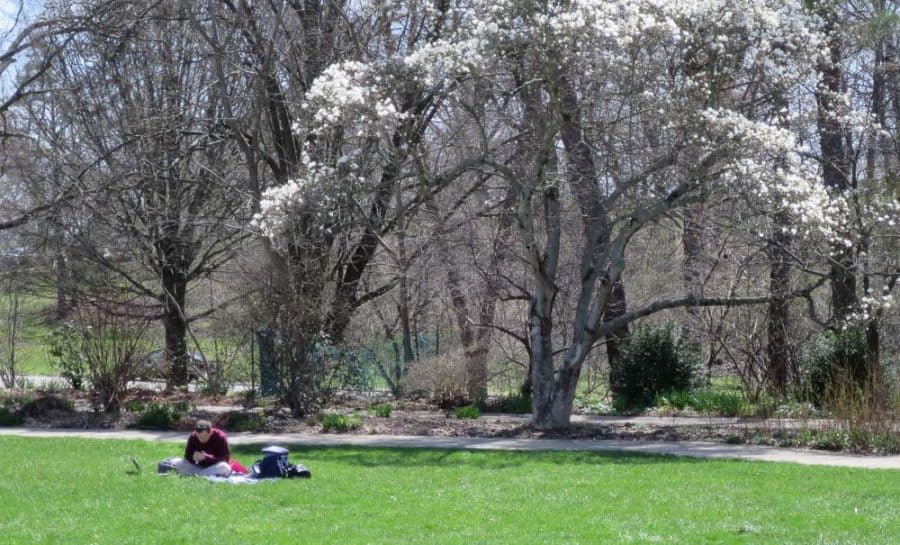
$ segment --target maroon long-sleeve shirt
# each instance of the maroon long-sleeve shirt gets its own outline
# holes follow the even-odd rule
[[[207,457],[196,464],[202,467],[207,467],[219,462],[230,462],[230,451],[226,434],[221,430],[213,427],[210,431],[210,437],[206,443],[202,443],[199,439],[196,431],[192,433],[187,442],[184,458],[190,462],[195,464],[193,454],[198,451],[203,451],[207,453]]]

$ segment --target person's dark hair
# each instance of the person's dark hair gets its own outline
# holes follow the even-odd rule
[[[207,420],[198,420],[195,424],[194,429],[196,432],[207,431],[212,428],[212,423]]]

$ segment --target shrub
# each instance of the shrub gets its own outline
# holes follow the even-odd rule
[[[373,407],[373,411],[376,416],[380,418],[390,418],[392,411],[392,405],[387,403],[383,403],[385,404],[380,404]]]
[[[448,407],[457,405],[467,399],[467,374],[464,355],[460,352],[453,352],[419,360],[409,365],[404,384],[404,391],[411,393],[424,392],[428,395],[441,407]]]
[[[146,409],[140,414],[135,424],[136,427],[143,429],[158,429],[165,430],[172,429],[176,423],[180,420],[182,413],[173,406],[162,403],[153,402],[148,404]]]
[[[128,381],[133,379],[139,367],[139,355],[143,350],[143,336],[148,329],[146,320],[131,319],[119,315],[116,309],[83,308],[78,311],[75,322],[78,335],[78,349],[85,362],[95,409],[110,412],[117,412],[122,397],[126,391]]]
[[[828,430],[818,434],[813,441],[813,448],[823,450],[839,451],[845,449],[848,443],[848,437],[846,433],[840,430]]]
[[[338,413],[327,413],[322,420],[322,428],[323,432],[343,432],[358,429],[362,426],[362,420],[358,414],[346,415]]]
[[[864,332],[859,329],[851,329],[840,333],[826,332],[816,343],[806,366],[807,370],[808,391],[812,401],[821,406],[826,402],[827,398],[835,395],[835,390],[852,386],[864,388],[869,380],[866,358],[867,354],[867,346]]]
[[[47,339],[48,346],[46,355],[48,363],[76,390],[80,390],[84,387],[88,371],[87,363],[80,349],[80,338],[77,330],[72,323],[67,323],[62,326],[52,330]]]
[[[611,365],[610,378],[614,406],[620,409],[649,406],[659,394],[675,390],[689,390],[693,382],[697,358],[696,353],[679,340],[675,339],[672,324],[661,327],[647,326],[640,326],[623,346],[622,353]]]
[[[480,417],[481,411],[475,406],[469,405],[467,406],[457,407],[454,412],[457,419],[476,419]]]
[[[900,432],[892,431],[884,431],[876,434],[872,439],[872,446],[878,454],[887,455],[894,455],[900,453]]]
[[[22,405],[20,412],[23,416],[33,418],[39,418],[47,416],[52,412],[70,412],[74,411],[74,405],[71,400],[51,395],[36,398]]]
[[[218,416],[215,420],[217,426],[230,431],[239,432],[244,432],[257,431],[262,429],[264,424],[263,418],[260,414],[237,411],[230,411]]]
[[[519,394],[514,394],[508,396],[496,398],[490,398],[484,401],[480,407],[483,412],[510,413],[513,414],[528,414],[532,412],[532,401],[530,397]]]
[[[22,424],[24,420],[23,414],[8,407],[0,407],[0,426],[7,427],[14,426],[18,426]]]

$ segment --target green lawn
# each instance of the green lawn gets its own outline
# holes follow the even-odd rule
[[[204,479],[154,475],[156,461],[181,450],[176,443],[0,437],[0,507],[0,544],[201,544],[487,544],[717,543],[754,544],[900,544],[900,472],[807,467],[795,465],[626,456],[590,453],[536,453],[340,448],[293,450],[292,460],[305,463],[313,472],[312,480],[281,481],[241,486],[208,483]],[[235,454],[246,463],[252,462],[259,447],[239,447]],[[132,454],[145,466],[142,473],[130,472]]]

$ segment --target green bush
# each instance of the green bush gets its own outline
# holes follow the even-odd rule
[[[845,389],[849,387],[865,388],[868,380],[867,349],[865,334],[861,329],[851,329],[840,333],[828,332],[818,339],[807,362],[807,370],[808,390],[811,400],[819,406],[824,404],[830,396],[834,395],[836,389]]]
[[[480,409],[484,412],[519,414],[528,414],[532,412],[532,401],[530,396],[524,396],[520,394],[515,394],[497,398],[490,398],[486,400],[481,404]]]
[[[23,414],[8,407],[0,407],[0,427],[5,427],[18,426],[22,424],[24,420]]]
[[[476,419],[480,417],[481,411],[475,406],[469,405],[467,406],[457,407],[454,412],[457,419]]]
[[[74,411],[74,405],[72,401],[67,399],[51,395],[39,397],[22,405],[20,412],[24,416],[32,418],[40,418],[46,416],[52,412],[70,412]]]
[[[362,426],[362,420],[358,414],[346,415],[338,413],[327,413],[322,420],[322,428],[323,432],[343,432],[358,429]]]
[[[153,402],[148,404],[146,408],[138,417],[135,426],[142,429],[160,429],[165,430],[172,429],[180,419],[183,413],[174,406],[161,403]]]
[[[76,390],[80,390],[84,387],[88,371],[88,364],[81,350],[80,341],[80,335],[73,324],[69,323],[52,330],[47,339],[47,360],[51,367],[57,370],[62,377]]]
[[[390,418],[393,409],[391,404],[385,403],[384,404],[380,404],[373,407],[373,411],[376,416],[380,418]]]
[[[262,429],[264,422],[261,415],[254,413],[248,413],[240,411],[229,411],[216,418],[216,425],[221,428],[231,431],[238,432],[245,432],[258,431]]]
[[[696,353],[679,340],[675,339],[672,324],[663,327],[647,326],[638,327],[627,342],[623,343],[621,355],[612,364],[610,375],[614,406],[620,409],[639,408],[649,406],[659,394],[676,390],[689,390],[694,380],[694,374],[698,359]]]

